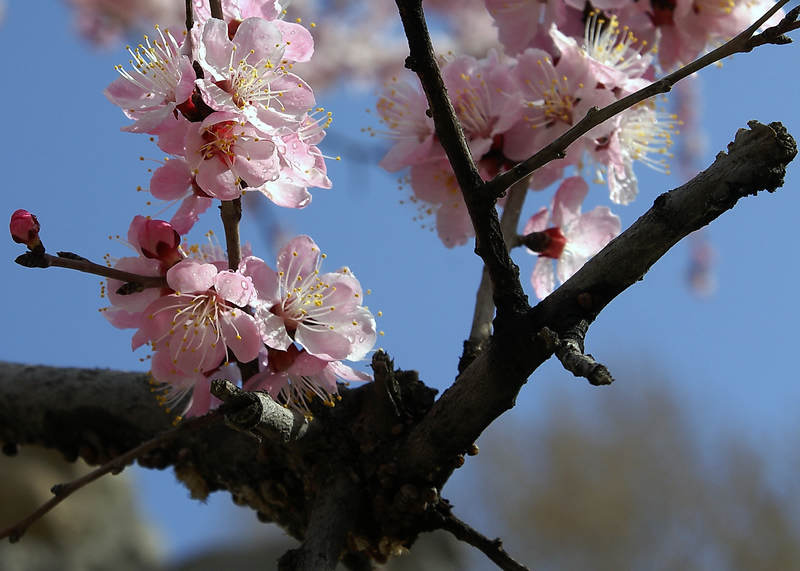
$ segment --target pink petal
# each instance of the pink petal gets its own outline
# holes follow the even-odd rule
[[[542,257],[539,257],[533,271],[531,278],[531,283],[538,298],[543,299],[549,295],[555,288],[555,278],[551,259]]]
[[[538,212],[531,217],[526,224],[523,230],[523,236],[534,232],[540,232],[546,229],[549,216],[549,210],[545,207],[541,207]]]
[[[226,343],[240,362],[249,362],[256,358],[262,346],[262,343],[258,328],[253,317],[240,310],[232,310],[224,315],[220,320],[220,328]]]
[[[314,50],[314,41],[309,30],[301,25],[294,23],[276,19],[273,23],[278,29],[287,45],[284,52],[284,58],[298,62],[305,62],[310,60]]]
[[[301,235],[294,238],[285,246],[281,250],[277,259],[277,267],[280,274],[282,272],[281,282],[288,284],[289,289],[293,288],[295,283],[301,282],[317,270],[321,253],[318,247],[310,237],[305,235]]]
[[[171,267],[167,272],[167,282],[170,287],[177,292],[186,293],[197,293],[204,292],[211,288],[214,284],[214,280],[218,272],[217,268],[212,264],[205,264],[190,258],[188,258]]]
[[[262,340],[269,347],[280,350],[286,350],[293,342],[286,329],[283,319],[276,315],[270,312],[268,307],[261,306],[256,308],[255,313],[259,333]]]
[[[559,187],[554,197],[552,209],[553,210],[552,225],[563,228],[568,225],[580,215],[582,202],[588,193],[588,185],[582,177],[574,176],[564,180]]]
[[[474,230],[465,204],[459,195],[457,200],[442,204],[437,212],[436,220],[437,230],[439,237],[445,246],[449,248],[464,244],[474,235]]]
[[[328,368],[338,377],[347,381],[371,381],[372,377],[368,374],[354,369],[338,361],[335,361],[328,363]]]
[[[352,344],[345,336],[338,333],[337,331],[326,328],[321,330],[317,325],[314,329],[302,323],[298,327],[295,333],[295,338],[296,342],[303,346],[307,352],[326,360],[338,360],[347,358],[350,353]]]
[[[213,201],[211,198],[202,197],[193,194],[186,197],[170,221],[170,223],[180,235],[187,234],[198,220],[200,215],[204,212],[212,205]]]
[[[297,356],[294,362],[287,371],[291,375],[311,376],[319,374],[324,369],[328,366],[329,362],[314,356],[304,351]]]
[[[277,273],[273,270],[260,258],[253,256],[248,256],[241,261],[240,266],[240,270],[242,274],[250,277],[255,288],[258,299],[264,300],[273,304],[279,302],[279,285]]]
[[[245,307],[255,297],[255,290],[252,279],[238,272],[226,271],[219,272],[215,278],[214,283],[215,289],[220,296],[227,301],[240,307]]]
[[[192,177],[188,165],[184,159],[180,157],[176,157],[169,160],[154,172],[150,182],[150,192],[156,198],[163,200],[175,200],[185,195],[192,182]]]
[[[585,257],[592,256],[598,252],[615,237],[621,232],[621,220],[605,206],[600,206],[580,216],[576,223],[565,230],[565,234],[568,240],[568,248],[573,251],[578,252]]]

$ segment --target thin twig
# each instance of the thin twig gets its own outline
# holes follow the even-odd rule
[[[194,23],[193,4],[193,0],[185,0],[185,25],[187,33],[187,37],[190,42],[190,36]]]
[[[28,252],[16,258],[16,263],[26,267],[36,267],[45,268],[53,266],[71,269],[100,276],[140,285],[142,288],[161,287],[167,287],[165,276],[144,276],[112,268],[92,262],[87,259],[70,252],[58,252],[58,257],[45,253],[39,254]]]
[[[791,10],[780,23],[758,35],[754,36],[759,27],[790,0],[780,0],[751,26],[723,45],[638,91],[599,109],[592,107],[582,119],[562,135],[532,156],[487,182],[480,191],[484,199],[500,197],[512,184],[552,161],[563,157],[568,146],[596,126],[639,103],[656,95],[669,92],[674,84],[700,70],[733,54],[750,52],[754,47],[768,43],[786,43],[787,38],[781,34],[799,27],[795,20],[798,15],[796,10]]]
[[[241,251],[239,229],[239,223],[242,217],[241,196],[231,201],[222,201],[220,207],[221,217],[225,234],[229,268],[233,271],[237,270],[241,259]]]
[[[212,18],[224,19],[222,9],[221,0],[209,0],[210,12]]]
[[[452,514],[449,507],[440,503],[438,509],[441,519],[438,527],[447,531],[457,538],[477,548],[501,569],[508,571],[528,571],[528,567],[519,563],[509,556],[504,549],[502,542],[499,538],[489,539]]]
[[[0,531],[0,539],[8,537],[11,543],[17,542],[31,525],[42,517],[74,492],[110,472],[117,473],[138,457],[158,447],[183,432],[205,426],[218,420],[221,416],[218,411],[213,411],[204,416],[185,421],[180,426],[160,434],[132,449],[125,453],[118,456],[94,470],[81,477],[67,483],[54,485],[51,489],[54,496],[27,517],[15,524]]]

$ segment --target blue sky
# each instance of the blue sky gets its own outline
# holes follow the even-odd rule
[[[551,394],[562,393],[589,410],[604,391],[625,391],[629,385],[665,378],[690,413],[700,446],[713,447],[717,435],[733,430],[765,451],[778,480],[790,468],[782,463],[782,437],[796,431],[800,386],[794,366],[797,316],[798,165],[791,167],[784,188],[772,195],[747,198],[707,231],[716,249],[716,294],[700,300],[685,286],[689,247],[681,242],[637,284],[610,305],[591,328],[586,349],[611,368],[627,371],[612,388],[593,389],[549,362],[525,385],[512,416],[535,416]],[[95,51],[74,34],[66,6],[53,2],[10,2],[0,34],[4,74],[3,203],[7,217],[18,207],[37,213],[48,249],[70,250],[99,262],[105,253],[124,257],[130,251],[107,236],[124,233],[136,213],[156,215],[136,186],[148,184],[147,168],[158,165],[138,157],[160,158],[161,152],[144,137],[119,132],[126,119],[100,92],[115,77],[114,64],[128,61],[123,49]],[[368,305],[384,312],[378,326],[387,333],[379,342],[401,367],[418,369],[424,381],[443,390],[453,379],[462,342],[467,334],[481,266],[469,246],[446,251],[434,234],[420,229],[409,207],[398,204],[397,176],[384,174],[372,161],[345,148],[348,140],[366,148],[376,143],[359,131],[374,121],[364,110],[375,103],[373,92],[319,93],[318,101],[335,114],[324,152],[344,158],[329,167],[334,188],[314,191],[313,203],[302,212],[283,211],[264,202],[262,211],[294,233],[309,233],[328,254],[327,268],[349,265],[372,294]],[[6,304],[0,358],[19,362],[141,370],[140,355],[130,352],[131,332],[112,329],[100,315],[99,278],[58,269],[30,270],[12,263],[22,249],[8,240],[0,242],[5,263],[1,288]],[[797,106],[797,47],[764,47],[701,72],[703,103],[700,118],[709,142],[698,164],[706,167],[748,120],[781,121],[795,134],[800,134]],[[217,514],[231,512],[230,500],[218,494],[207,507],[190,501],[168,472],[137,473],[145,510],[161,523],[171,555],[183,554],[207,541]],[[682,181],[639,167],[640,198],[628,207],[613,206],[626,227],[648,208],[657,195]],[[242,232],[267,261],[275,251],[262,245],[256,219],[247,219]],[[457,503],[469,484],[469,466],[481,456],[470,460],[445,492]],[[528,215],[551,198],[549,193],[531,195],[525,208]],[[535,258],[516,251],[523,275],[529,276]],[[593,185],[589,201],[608,205],[605,188]],[[222,232],[218,221],[210,211],[197,227]]]

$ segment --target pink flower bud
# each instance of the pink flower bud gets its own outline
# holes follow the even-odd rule
[[[182,259],[183,257],[178,248],[181,240],[179,234],[167,221],[146,219],[140,223],[136,238],[143,255],[148,258],[156,259],[162,262],[166,267],[170,267]]]
[[[26,244],[31,251],[39,249],[44,249],[39,238],[40,225],[36,216],[24,209],[20,209],[15,211],[12,215],[10,223],[10,230],[12,238],[15,242]]]
[[[566,238],[559,227],[554,227],[543,230],[543,232],[549,239],[548,243],[543,251],[539,252],[539,255],[543,257],[547,257],[555,259],[559,259],[567,242]]]

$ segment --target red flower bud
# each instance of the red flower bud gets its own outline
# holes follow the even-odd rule
[[[179,233],[166,221],[146,219],[140,223],[136,238],[143,255],[148,258],[157,259],[163,263],[165,267],[170,267],[182,259],[183,257],[178,248],[181,240]]]
[[[44,250],[39,237],[40,225],[36,216],[24,209],[20,209],[15,211],[12,215],[10,223],[10,230],[12,239],[16,242],[26,244],[31,251],[39,249]]]
[[[545,230],[543,232],[549,239],[546,246],[543,251],[539,252],[540,256],[556,259],[560,258],[561,255],[567,242],[566,238],[559,227],[553,227]]]

